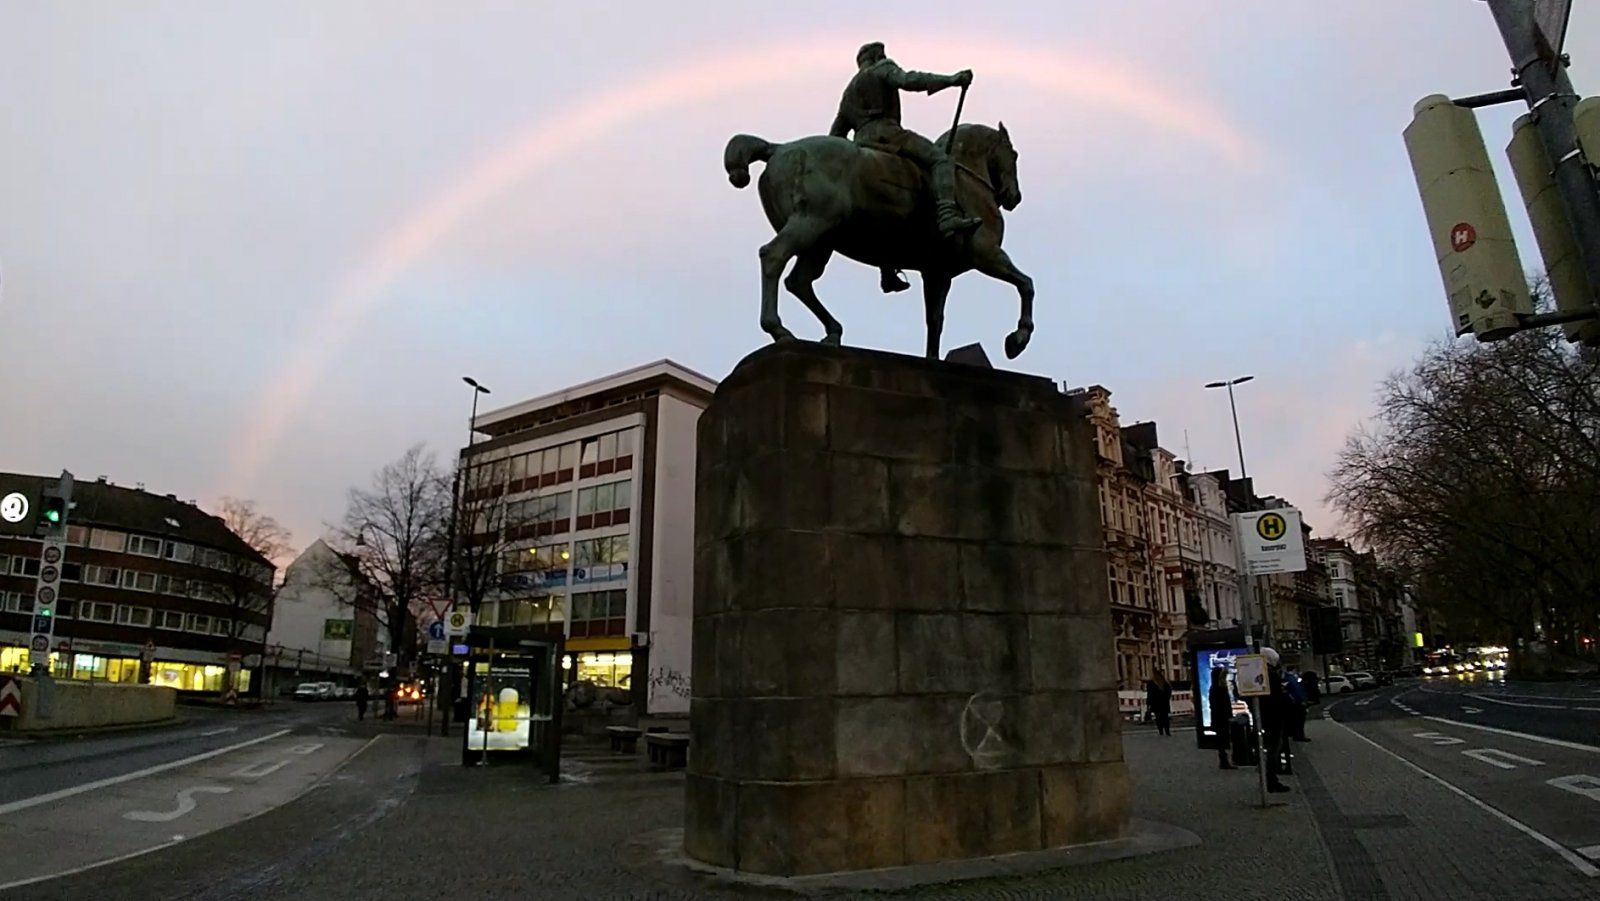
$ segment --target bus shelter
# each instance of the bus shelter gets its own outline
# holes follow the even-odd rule
[[[562,693],[560,664],[564,641],[560,636],[508,634],[511,630],[475,630],[468,636],[466,661],[466,716],[462,747],[462,765],[514,764],[539,766],[551,783],[559,782],[560,769]]]

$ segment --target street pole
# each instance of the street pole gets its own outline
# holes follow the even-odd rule
[[[447,541],[447,551],[444,572],[445,591],[452,610],[455,605],[454,576],[454,563],[458,523],[458,513],[461,503],[462,481],[461,476],[462,462],[459,454],[454,473]],[[463,381],[473,389],[471,414],[469,420],[468,450],[475,442],[475,426],[479,395],[492,392],[471,377],[463,377]],[[454,656],[447,653],[444,677],[441,681],[447,683],[452,690],[457,678]],[[449,736],[450,706],[446,705],[441,713],[441,736]],[[444,692],[453,697],[455,691]],[[428,732],[431,733],[431,713]]]
[[[1548,46],[1534,19],[1531,0],[1487,0],[1513,65],[1516,80],[1531,111],[1539,137],[1554,167],[1553,176],[1568,213],[1578,251],[1592,291],[1600,291],[1600,191],[1588,167],[1596,161],[1586,160],[1578,144],[1574,113],[1579,98],[1567,74],[1565,63],[1557,49]],[[1591,295],[1590,300],[1600,305],[1600,298]]]

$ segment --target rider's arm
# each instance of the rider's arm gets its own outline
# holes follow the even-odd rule
[[[842,113],[837,114],[829,132],[830,136],[845,138],[849,137],[850,125]]]
[[[926,92],[931,94],[958,84],[956,76],[904,70],[890,60],[886,60],[879,64],[883,68],[887,81],[896,88],[901,90]]]

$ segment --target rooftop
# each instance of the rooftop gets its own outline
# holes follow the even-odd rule
[[[708,397],[715,391],[718,382],[666,358],[578,384],[559,391],[539,396],[494,410],[479,413],[473,423],[474,431],[494,435],[524,427],[532,420],[540,419],[539,413],[558,411],[563,406],[609,394],[626,395],[634,389],[664,382],[677,384]]]

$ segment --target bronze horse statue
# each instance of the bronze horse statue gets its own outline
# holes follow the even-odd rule
[[[972,269],[1015,286],[1020,296],[1020,318],[1005,342],[1006,357],[1015,358],[1026,346],[1032,334],[1033,281],[1015,266],[1002,248],[1004,225],[1002,210],[1012,210],[1022,201],[1017,179],[1017,155],[1002,122],[998,129],[976,124],[963,125],[940,138],[957,165],[957,197],[964,212],[983,221],[973,234],[949,240],[940,235],[926,174],[912,161],[838,137],[814,136],[779,145],[751,135],[735,135],[725,149],[725,166],[730,182],[739,189],[749,185],[751,162],[766,162],[759,181],[759,197],[777,235],[760,249],[762,276],[761,326],[775,341],[794,338],[778,314],[778,282],[791,259],[798,260],[783,283],[825,326],[824,344],[839,345],[843,328],[823,305],[812,288],[835,251],[873,267],[921,272],[927,324],[926,357],[937,360],[947,295],[954,277]]]

